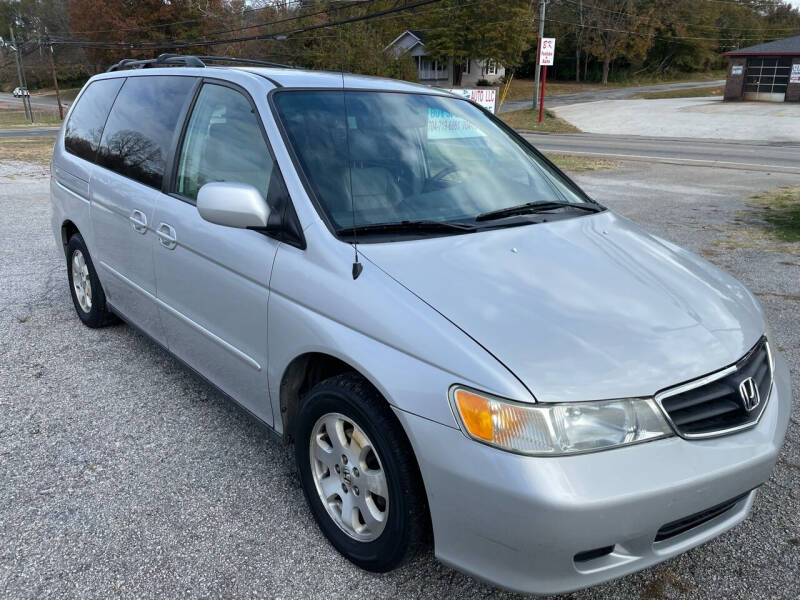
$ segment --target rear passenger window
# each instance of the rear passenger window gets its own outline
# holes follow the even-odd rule
[[[67,151],[86,160],[94,161],[107,116],[117,94],[124,81],[124,77],[93,81],[84,91],[72,112],[66,125],[64,137],[65,146]]]
[[[262,134],[258,118],[247,98],[237,91],[228,87],[212,84],[205,84],[198,95],[186,132],[179,164],[176,192],[195,200],[199,190],[205,183],[222,181],[250,184],[259,190],[267,200],[273,164],[269,150]]]
[[[169,151],[181,110],[196,80],[190,77],[156,76],[139,77],[129,77],[120,91],[104,129],[97,157],[97,163],[120,174],[155,188],[161,188]]]

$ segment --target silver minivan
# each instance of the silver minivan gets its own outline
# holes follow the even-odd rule
[[[708,541],[747,517],[760,485],[769,479],[787,428],[791,401],[787,365],[772,343],[760,304],[744,286],[715,266],[602,207],[511,129],[486,111],[444,91],[393,80],[274,67],[208,65],[197,58],[169,56],[147,61],[126,61],[89,81],[72,106],[54,149],[51,184],[53,230],[65,254],[69,286],[78,316],[90,328],[121,320],[135,326],[295,446],[298,474],[312,513],[332,545],[364,570],[388,571],[413,555],[430,537],[440,561],[499,586],[540,595],[574,590],[642,569]]]

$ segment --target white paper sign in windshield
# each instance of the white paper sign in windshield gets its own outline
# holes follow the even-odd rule
[[[427,138],[431,140],[458,139],[483,137],[486,135],[475,127],[472,123],[445,110],[434,108],[428,108],[427,133]]]
[[[481,89],[453,89],[447,90],[452,93],[460,95],[493,113],[495,110],[497,90],[492,88],[483,88]]]

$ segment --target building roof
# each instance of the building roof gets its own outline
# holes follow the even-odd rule
[[[419,30],[406,30],[410,33],[424,44],[425,42],[424,32],[423,32]]]
[[[800,35],[777,40],[731,51],[724,53],[725,56],[756,55],[800,55]]]
[[[420,30],[405,30],[384,48],[384,52],[396,45],[400,40],[409,35],[417,41],[402,49],[401,54],[407,52],[413,47],[418,44],[424,47],[423,34]]]

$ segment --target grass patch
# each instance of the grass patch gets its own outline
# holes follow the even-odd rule
[[[79,88],[69,88],[60,90],[60,95],[62,102],[73,102],[78,93],[83,88],[78,87]],[[56,95],[55,90],[46,90],[41,90],[31,94],[36,97],[43,97],[56,99]]]
[[[553,96],[563,94],[609,89],[609,87],[618,87],[618,85],[609,84],[608,87],[598,83],[579,83],[564,81],[546,82],[546,96]],[[533,94],[535,81],[531,79],[517,79],[513,79],[505,100],[533,100]]]
[[[511,127],[517,130],[528,131],[543,133],[579,133],[580,130],[564,120],[558,117],[550,111],[545,109],[542,123],[538,123],[538,109],[525,109],[499,114],[498,117]]]
[[[0,129],[5,128],[14,128],[35,127],[60,125],[61,121],[57,112],[45,111],[34,111],[34,123],[32,126],[26,117],[24,110],[18,110],[0,110]]]
[[[800,242],[800,185],[795,186],[784,187],[756,195],[751,198],[749,204],[759,209],[762,217],[769,226],[771,233],[782,242]]]
[[[576,173],[620,168],[620,163],[616,161],[599,158],[583,156],[563,154],[553,154],[547,153],[546,156],[562,170]]]
[[[720,96],[724,90],[724,86],[713,86],[707,87],[681,89],[660,91],[637,94],[632,98],[641,99],[658,99],[685,98],[715,96]]]
[[[734,212],[734,225],[725,231],[725,237],[717,240],[713,243],[722,250],[744,249],[795,255],[800,256],[800,184],[795,186],[783,187],[754,195],[747,200],[747,209]]]
[[[22,137],[6,138],[0,138],[0,160],[11,160],[34,163],[40,165],[48,165],[50,161],[55,140],[55,136],[51,137],[34,137],[26,138]]]

